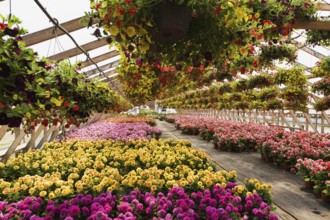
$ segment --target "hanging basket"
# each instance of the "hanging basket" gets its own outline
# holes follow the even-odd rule
[[[179,5],[175,3],[171,2],[166,2],[158,5],[158,6],[155,10],[155,14],[154,14],[156,22],[158,29],[153,35],[153,40],[163,43],[173,43],[178,41],[182,39],[186,36],[192,17],[192,8],[185,5]]]

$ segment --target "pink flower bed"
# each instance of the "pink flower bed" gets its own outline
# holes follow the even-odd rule
[[[330,160],[330,134],[319,134],[312,132],[301,131],[297,131],[293,132],[285,131],[280,135],[274,136],[263,143],[260,149],[262,154],[266,155],[270,157],[277,163],[288,163],[290,167],[294,169],[298,159],[310,158],[311,159],[323,159],[327,161]]]
[[[298,170],[298,174],[302,176],[304,176],[305,181],[310,181],[314,184],[313,188],[315,192],[321,192],[328,196],[330,196],[330,161],[325,161],[322,159],[315,160],[307,158],[303,159],[299,159],[297,160],[296,169]]]
[[[170,116],[175,122],[176,126],[181,129],[184,133],[188,133],[192,130],[197,130],[202,135],[209,136],[213,136],[208,140],[213,140],[214,143],[218,145],[221,150],[230,151],[255,151],[259,145],[267,140],[272,136],[276,136],[280,133],[284,132],[283,128],[272,126],[267,126],[267,127],[252,123],[241,123],[230,121],[204,117],[186,116]]]
[[[247,151],[258,150],[266,161],[279,165],[293,172],[297,172],[302,175],[311,179],[315,183],[315,187],[327,192],[330,196],[330,134],[319,134],[314,132],[298,131],[291,132],[275,126],[265,126],[253,123],[240,123],[212,118],[191,116],[170,116],[178,128],[185,132],[196,128],[202,136],[206,134],[211,136],[210,140],[213,140],[216,148],[225,151]]]
[[[161,130],[157,128],[151,126],[145,123],[115,123],[117,124],[109,123],[97,123],[88,126],[84,128],[75,130],[67,134],[67,139],[88,140],[106,140],[111,139],[117,141],[121,140],[122,141],[157,138],[161,135]]]

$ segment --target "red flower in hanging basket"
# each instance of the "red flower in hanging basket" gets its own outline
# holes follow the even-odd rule
[[[98,11],[100,7],[101,4],[99,3],[97,4],[96,5],[95,10]]]
[[[218,5],[215,9],[215,13],[218,14],[220,14],[221,10],[221,7],[219,6]]]
[[[73,109],[75,110],[73,111],[78,111],[79,110],[79,106],[78,105],[74,105]]]
[[[116,10],[119,14],[124,15],[125,13],[125,9],[117,5]]]
[[[70,106],[70,103],[68,102],[64,102],[63,106],[64,105],[66,107]]]
[[[0,30],[5,30],[8,25],[9,24],[0,23]]]
[[[48,124],[48,120],[47,119],[43,119],[43,122],[42,120],[41,124],[46,127]]]
[[[129,11],[130,15],[133,16],[134,16],[136,12],[136,8],[134,7],[132,7]]]

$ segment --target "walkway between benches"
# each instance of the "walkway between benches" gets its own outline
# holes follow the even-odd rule
[[[174,125],[163,121],[157,120],[157,127],[163,131],[161,138],[186,139],[191,141],[193,146],[204,151],[219,165],[219,169],[232,170],[236,170],[238,175],[239,182],[244,181],[245,178],[255,178],[265,183],[273,185],[272,191],[274,203],[277,205],[277,213],[281,219],[288,220],[288,219],[311,220],[330,220],[330,204],[326,203],[315,197],[311,191],[305,191],[303,188],[303,180],[301,177],[286,171],[272,164],[269,164],[261,160],[259,153],[243,152],[239,153],[231,152],[223,152],[213,148],[213,144],[203,140],[200,136],[183,135],[180,131],[176,129]]]

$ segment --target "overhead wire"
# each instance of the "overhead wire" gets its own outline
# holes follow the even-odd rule
[[[11,0],[9,0],[9,10],[10,14],[9,12],[9,18],[11,18],[12,12],[12,4]]]
[[[107,80],[115,90],[133,106],[134,106],[130,100],[122,93],[107,75],[102,71],[98,65],[90,56],[88,52],[79,45],[71,34],[64,28],[60,25],[57,19],[51,17],[51,16],[48,12],[39,1],[40,0],[34,0],[35,2],[43,12],[55,26],[57,28],[58,28],[68,36],[73,42],[77,48],[78,48],[86,55],[87,59],[88,60],[89,60],[95,65],[97,69]]]

